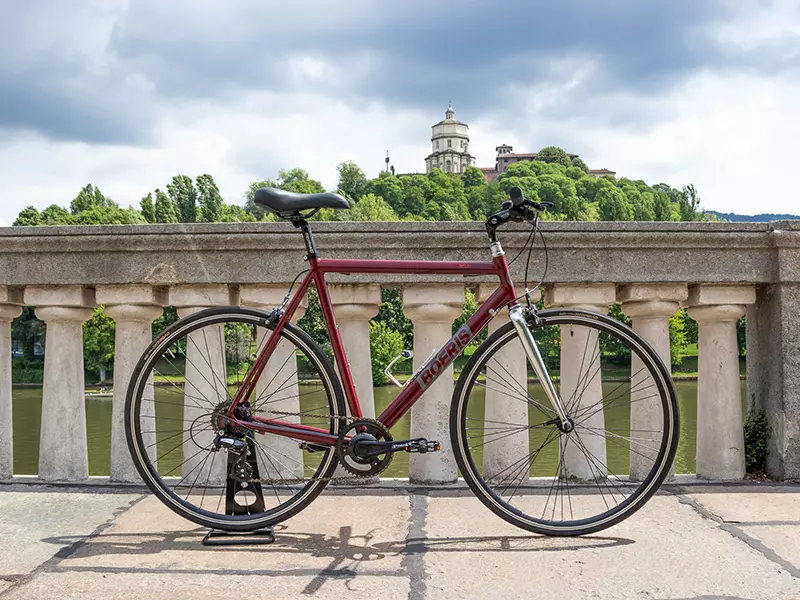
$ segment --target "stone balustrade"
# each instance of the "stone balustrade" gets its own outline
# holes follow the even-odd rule
[[[669,318],[683,305],[699,324],[697,476],[710,479],[742,479],[744,472],[742,417],[735,322],[747,313],[748,401],[765,409],[772,427],[767,472],[778,478],[800,478],[800,221],[767,223],[544,223],[550,266],[545,283],[545,304],[606,312],[610,304],[620,302],[638,330],[667,363],[669,359]],[[122,413],[128,379],[139,355],[151,338],[150,324],[167,304],[176,307],[181,317],[210,306],[239,304],[267,309],[280,303],[290,282],[304,268],[302,238],[287,224],[250,224],[0,228],[0,479],[10,478],[13,464],[9,325],[24,305],[33,306],[47,328],[38,478],[47,481],[81,481],[88,477],[81,327],[99,304],[117,322],[110,479],[124,483],[139,480],[125,449]],[[490,277],[359,275],[330,275],[332,301],[365,416],[375,416],[370,367],[368,321],[379,312],[381,286],[403,287],[403,310],[415,327],[415,367],[450,338],[452,322],[460,315],[465,285],[477,289],[479,303],[493,290]],[[488,259],[487,239],[480,223],[322,223],[314,226],[318,246],[324,257],[442,260]],[[444,449],[437,455],[411,457],[410,478],[414,482],[445,483],[456,481],[457,471],[449,441],[447,416],[453,387],[451,366],[411,411],[411,436],[440,440]],[[513,423],[527,418],[515,404],[499,398],[489,404],[497,419]],[[484,470],[500,472],[514,452],[500,447],[483,454]],[[520,351],[509,345],[502,360],[512,375],[524,380],[525,364]],[[527,230],[510,228],[500,237],[508,254],[514,255],[526,239]],[[631,421],[643,429],[655,416],[632,409]],[[565,468],[579,477],[582,461],[564,455]],[[535,252],[529,271],[538,277],[545,262],[540,252]],[[212,385],[206,379],[187,372],[187,385]],[[562,374],[572,369],[567,346],[562,346]],[[598,382],[587,382],[587,401],[601,393]],[[631,459],[631,476],[636,479],[648,467]],[[511,270],[521,288],[524,257]],[[598,341],[573,337],[568,342],[584,348]],[[501,314],[489,325],[492,331],[507,321]],[[295,444],[287,443],[280,453],[299,453]],[[603,444],[591,450],[599,457],[606,453]],[[291,412],[296,405],[279,408]]]

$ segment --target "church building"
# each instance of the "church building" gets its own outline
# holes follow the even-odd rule
[[[455,119],[453,107],[449,104],[445,114],[445,119],[432,126],[431,147],[432,152],[425,160],[427,174],[436,167],[447,173],[464,173],[468,166],[475,166],[475,157],[469,154],[469,129],[468,125]],[[528,161],[536,159],[536,153],[514,153],[512,146],[504,144],[496,147],[497,157],[494,167],[480,168],[487,180],[491,182],[507,170],[509,165],[519,161]],[[615,172],[607,169],[589,169],[589,175],[600,177],[607,175],[615,175]],[[578,154],[567,154],[572,159],[577,158]]]
[[[470,166],[475,165],[475,159],[468,151],[469,142],[468,125],[459,121],[455,120],[453,107],[449,105],[445,113],[445,119],[432,126],[431,148],[432,152],[426,159],[426,174],[434,168],[438,168],[445,172],[462,173]]]

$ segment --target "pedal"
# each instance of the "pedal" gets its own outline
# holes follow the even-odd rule
[[[298,444],[300,449],[307,451],[311,453],[319,452],[323,452],[329,448],[328,446],[306,442],[305,441]]]
[[[423,438],[408,441],[406,447],[406,452],[413,453],[424,453],[440,451],[441,447],[439,441],[429,441]]]

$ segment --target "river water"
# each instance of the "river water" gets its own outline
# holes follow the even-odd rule
[[[14,387],[13,395],[14,470],[16,474],[33,474],[37,473],[41,415],[42,388],[30,388]],[[89,471],[91,475],[109,475],[111,398],[86,398],[86,407]],[[679,396],[681,423],[680,443],[675,462],[675,472],[680,473],[693,473],[695,469],[695,453],[697,406],[697,381],[679,381],[675,384]],[[382,474],[387,477],[408,477],[408,454],[397,453],[388,469]],[[376,408],[378,413],[394,399],[399,390],[393,386],[375,387]],[[609,463],[627,464],[627,451],[617,446],[608,444]],[[393,439],[408,439],[410,419],[408,414],[392,429]],[[627,421],[627,415],[611,415],[612,420]],[[742,381],[742,398],[746,399],[746,385]],[[557,457],[553,455],[552,460],[554,470]],[[531,395],[538,391],[531,385]],[[615,386],[620,384],[611,382],[605,385]]]

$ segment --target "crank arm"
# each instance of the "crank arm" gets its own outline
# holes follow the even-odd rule
[[[418,453],[423,453],[439,451],[440,447],[439,442],[433,441],[429,441],[423,438],[417,438],[417,439],[401,441],[361,441],[356,443],[356,452],[360,458],[373,458],[384,454],[402,451]]]

